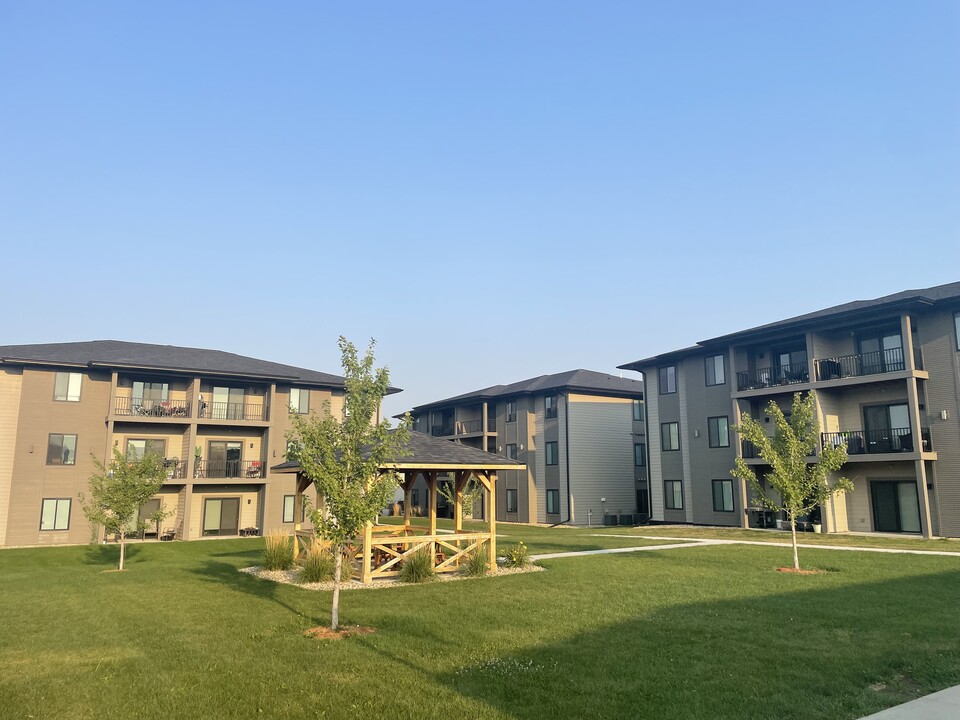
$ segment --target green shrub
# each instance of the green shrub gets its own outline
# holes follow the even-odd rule
[[[276,530],[266,534],[263,567],[268,570],[286,570],[292,567],[294,561],[293,546],[289,535],[281,530]]]
[[[328,549],[321,543],[315,541],[307,547],[303,557],[299,561],[300,567],[297,580],[302,583],[312,583],[329,581],[333,579],[334,571],[334,558]],[[347,564],[345,562],[342,569],[342,580],[349,580]]]
[[[505,554],[506,558],[506,566],[514,568],[521,568],[528,564],[528,553],[527,546],[521,541],[514,546],[507,549]]]
[[[435,579],[434,566],[434,557],[429,547],[424,547],[413,554],[404,561],[399,574],[398,579],[403,582],[412,583],[422,583]]]
[[[466,576],[470,576],[474,577],[486,575],[489,569],[488,564],[489,556],[487,551],[484,547],[480,547],[467,554],[467,559],[460,567],[460,573]]]

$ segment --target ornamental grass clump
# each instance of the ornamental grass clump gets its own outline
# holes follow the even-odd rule
[[[266,536],[263,567],[268,570],[286,570],[292,567],[294,560],[293,548],[291,540],[288,534],[281,530],[270,531]]]
[[[323,542],[315,541],[307,547],[303,556],[299,561],[300,566],[297,578],[300,583],[313,583],[324,582],[332,580],[334,575],[335,561],[328,547]],[[348,571],[344,568],[344,579],[349,579]]]
[[[430,581],[435,579],[434,566],[434,557],[429,547],[424,547],[413,554],[405,560],[397,578],[402,582],[411,583],[421,583]]]
[[[465,562],[460,567],[460,573],[465,576],[472,577],[476,577],[485,576],[488,572],[488,553],[482,548],[478,548],[467,554]]]
[[[507,549],[505,555],[506,560],[505,565],[512,568],[521,568],[525,566],[529,563],[527,546],[521,541],[512,547]]]

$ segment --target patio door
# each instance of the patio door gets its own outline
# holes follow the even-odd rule
[[[909,408],[907,404],[896,404],[865,407],[863,411],[868,453],[898,452],[912,449],[912,439]]]
[[[244,419],[244,390],[240,388],[214,387],[212,395],[212,409],[211,417],[218,419],[227,419],[240,420]]]
[[[863,374],[901,371],[905,369],[902,341],[899,331],[891,331],[872,337],[860,338],[861,368]]]
[[[241,477],[242,451],[243,443],[238,441],[210,441],[208,445],[208,478],[236,478]]]
[[[899,532],[920,533],[921,529],[917,488],[915,481],[869,481],[875,532]]]
[[[230,497],[228,498],[206,498],[204,504],[203,535],[237,535],[239,531],[239,519],[240,497]]]

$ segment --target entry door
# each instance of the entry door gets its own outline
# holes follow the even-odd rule
[[[208,447],[209,464],[207,477],[214,478],[234,478],[241,477],[242,451],[242,442],[234,441],[210,441]]]
[[[203,535],[237,535],[239,531],[239,518],[240,498],[235,497],[231,498],[209,498],[205,500],[204,508],[203,529]]]
[[[871,481],[870,486],[874,520],[874,530],[880,532],[906,532],[917,533],[921,532],[917,489],[915,481]]]

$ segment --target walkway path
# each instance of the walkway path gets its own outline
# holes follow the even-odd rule
[[[955,686],[879,712],[860,719],[862,720],[956,720],[960,715],[960,686]]]

